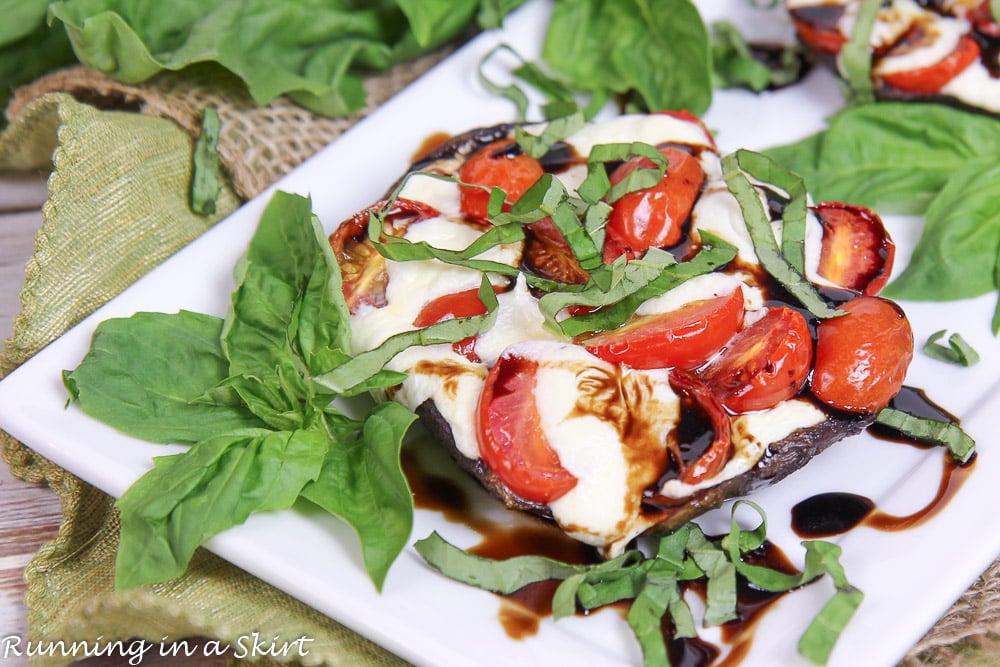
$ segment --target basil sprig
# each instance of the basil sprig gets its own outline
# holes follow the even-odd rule
[[[862,0],[857,15],[851,36],[841,49],[840,56],[840,63],[854,103],[868,103],[874,101],[874,84],[872,80],[872,55],[871,38],[878,12],[883,4],[882,0]]]
[[[815,316],[822,319],[836,317],[843,314],[830,307],[806,278],[802,270],[806,210],[804,185],[801,178],[781,167],[765,155],[746,150],[739,150],[725,156],[722,161],[723,177],[728,187],[738,202],[758,258],[766,271]],[[777,244],[771,222],[757,190],[751,183],[746,173],[763,182],[773,182],[786,188],[791,199],[783,215],[783,241],[781,249]],[[786,226],[788,238],[784,238]]]
[[[740,575],[756,587],[773,592],[786,592],[829,574],[837,590],[807,629],[797,645],[801,654],[820,665],[826,662],[839,635],[863,599],[862,593],[849,584],[839,560],[840,547],[820,540],[802,542],[806,552],[804,570],[795,576],[744,561],[744,555],[761,548],[766,538],[766,518],[761,507],[743,499],[733,505],[730,534],[718,539],[708,538],[693,521],[658,539],[651,556],[631,549],[615,559],[592,565],[575,565],[540,556],[521,556],[498,561],[470,554],[448,543],[436,532],[414,544],[416,550],[430,566],[450,578],[494,593],[509,594],[534,582],[561,580],[551,602],[555,621],[574,614],[578,608],[587,611],[622,600],[632,600],[627,621],[640,644],[647,667],[665,667],[670,665],[662,629],[662,618],[669,613],[678,638],[695,636],[696,627],[693,615],[682,595],[682,582],[700,579],[708,580],[703,624],[710,627],[737,618],[737,580]],[[741,530],[736,519],[737,508],[744,505],[758,513],[761,522],[751,530]]]
[[[182,574],[197,547],[212,535],[243,522],[252,512],[288,508],[301,496],[347,521],[359,536],[365,567],[377,588],[381,588],[389,567],[409,540],[414,503],[398,459],[402,437],[416,417],[399,403],[385,402],[358,416],[340,411],[331,402],[362,388],[397,383],[403,375],[386,371],[370,357],[354,358],[351,351],[349,313],[342,293],[340,268],[306,198],[278,192],[267,206],[247,252],[238,265],[230,310],[225,319],[193,313],[140,313],[128,318],[109,320],[97,326],[89,353],[76,370],[64,372],[64,382],[73,400],[84,412],[127,434],[152,442],[191,443],[186,453],[156,458],[154,468],[135,482],[118,501],[123,526],[114,582],[121,589],[167,580]],[[477,325],[459,321],[426,331],[422,336],[459,340]]]

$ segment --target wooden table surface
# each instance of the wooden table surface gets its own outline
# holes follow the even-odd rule
[[[20,667],[27,664],[27,657],[4,656],[3,638],[15,636],[24,639],[27,628],[26,611],[23,602],[25,589],[23,571],[37,550],[56,535],[61,519],[61,511],[57,497],[46,485],[27,483],[13,476],[5,463],[0,463],[0,663],[6,667]],[[24,265],[33,252],[35,235],[41,224],[41,208],[46,196],[46,176],[38,174],[0,174],[0,340],[6,340],[12,333],[12,321],[20,309],[19,293],[24,279]],[[198,656],[181,659],[160,658],[155,651],[150,651],[142,662],[143,667],[181,664],[192,667],[219,667],[225,663],[225,658],[207,658]],[[122,657],[84,659],[79,663],[88,667],[110,667],[122,664]]]

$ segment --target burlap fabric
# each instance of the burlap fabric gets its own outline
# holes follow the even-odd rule
[[[210,69],[161,76],[140,87],[122,85],[82,66],[53,74],[17,92],[8,110],[9,127],[0,135],[0,169],[51,169],[49,192],[33,258],[27,264],[21,311],[0,357],[0,378],[169,255],[340,134],[361,116],[337,120],[318,117],[282,99],[262,108],[255,106],[240,84]],[[198,552],[188,573],[176,580],[123,593],[113,591],[113,566],[119,525],[112,499],[0,432],[4,458],[18,478],[50,485],[61,501],[64,521],[56,538],[39,552],[26,570],[29,639],[104,640],[139,638],[155,641],[201,635],[230,644],[254,631],[291,641],[305,635],[315,639],[302,663],[332,665],[398,665],[401,660],[311,609],[209,553]],[[1000,665],[1000,563],[994,564],[909,654],[904,665]],[[223,127],[219,149],[229,184],[220,195],[216,216],[203,219],[186,206],[193,138],[197,136],[200,110],[210,105],[219,109]],[[440,53],[368,81],[369,99],[376,106],[442,57]],[[55,665],[68,662],[57,658],[37,661]]]

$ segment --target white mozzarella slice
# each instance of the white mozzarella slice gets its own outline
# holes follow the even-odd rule
[[[950,81],[941,89],[941,93],[976,107],[995,113],[1000,113],[1000,82],[989,73],[982,63],[977,61],[969,66]]]
[[[493,326],[478,337],[475,343],[475,352],[485,364],[492,366],[506,348],[515,343],[528,340],[558,340],[559,336],[544,326],[544,319],[538,307],[538,301],[530,292],[524,277],[520,274],[513,289],[498,295],[498,307],[496,320]]]
[[[415,174],[410,176],[398,194],[400,198],[418,201],[430,205],[445,217],[457,218],[461,216],[460,199],[460,189],[457,183],[451,180],[423,174]]]
[[[764,306],[764,296],[759,288],[749,285],[738,275],[719,273],[710,273],[694,277],[662,295],[646,301],[636,310],[636,315],[652,315],[677,310],[690,302],[710,299],[733,293],[737,287],[743,286],[744,308],[748,310],[758,310]]]
[[[908,19],[919,24],[926,34],[926,38],[917,46],[890,52],[885,56],[877,60],[872,72],[880,77],[894,73],[910,71],[935,65],[948,56],[956,47],[960,38],[969,31],[969,23],[961,19],[946,17],[921,9],[909,0],[903,1],[897,0],[888,11],[897,12],[901,15],[900,23]],[[886,44],[899,36],[886,37]]]

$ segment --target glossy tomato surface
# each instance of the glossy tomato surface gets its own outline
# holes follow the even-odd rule
[[[561,466],[558,456],[547,440],[542,427],[536,400],[535,389],[537,384],[538,362],[506,351],[489,372],[478,406],[477,425],[480,453],[485,463],[511,491],[527,501],[546,503],[554,501],[566,494],[576,485],[577,479]]]
[[[874,413],[884,408],[901,389],[913,352],[913,337],[909,322],[899,307],[892,302],[878,297],[860,296],[839,307],[846,315],[825,320],[818,326],[815,365],[811,382],[812,393],[821,401],[835,408],[856,413]]]
[[[824,231],[818,273],[839,286],[869,295],[875,295],[884,287],[891,273],[895,255],[895,245],[889,236],[880,218],[873,212],[863,207],[840,203],[823,203],[812,208]]]
[[[523,153],[516,143],[510,140],[501,140],[486,145],[470,157],[461,167],[458,175],[460,180],[466,183],[499,188],[505,192],[508,204],[515,202],[542,176],[543,170],[539,161]],[[473,187],[461,187],[460,192],[460,204],[463,215],[474,220],[485,221],[488,217],[489,190]],[[505,205],[505,210],[510,207]]]
[[[761,318],[743,329],[726,345],[725,349],[701,371],[703,379],[727,409],[736,414],[769,408],[796,395],[806,382],[812,361],[813,346],[808,323],[798,311],[785,307],[771,307]]]
[[[670,384],[675,391],[692,399],[707,417],[712,427],[713,441],[706,451],[697,459],[682,469],[677,479],[684,483],[695,484],[705,479],[710,479],[720,472],[732,455],[731,428],[730,417],[711,388],[693,373],[682,371],[671,371]]]
[[[741,327],[744,313],[743,288],[738,287],[730,294],[689,303],[676,310],[658,314],[638,316],[616,329],[577,339],[589,352],[606,361],[623,364],[639,369],[666,368],[692,369],[703,364],[724,346]]]
[[[885,74],[880,77],[884,83],[896,89],[911,93],[929,95],[938,93],[950,81],[979,58],[981,54],[981,50],[977,43],[971,37],[963,35],[953,51],[939,62],[929,66],[903,71]]]
[[[650,247],[670,247],[680,242],[684,226],[704,184],[704,173],[698,160],[688,152],[680,148],[668,147],[660,150],[668,162],[666,172],[659,183],[649,188],[628,193],[613,203],[606,230],[604,259],[607,264],[625,252],[631,257],[639,256]],[[612,185],[621,182],[636,169],[654,167],[653,162],[647,158],[637,157],[628,160],[610,175]]]
[[[352,315],[363,305],[382,307],[386,305],[385,292],[388,282],[388,275],[385,269],[385,259],[378,252],[368,237],[368,228],[371,211],[380,211],[386,206],[386,202],[380,202],[344,220],[330,236],[329,241],[341,269],[343,294]],[[410,224],[438,216],[439,212],[431,206],[418,201],[400,198],[393,203],[393,207],[385,216],[384,232],[391,235],[402,235]]]

